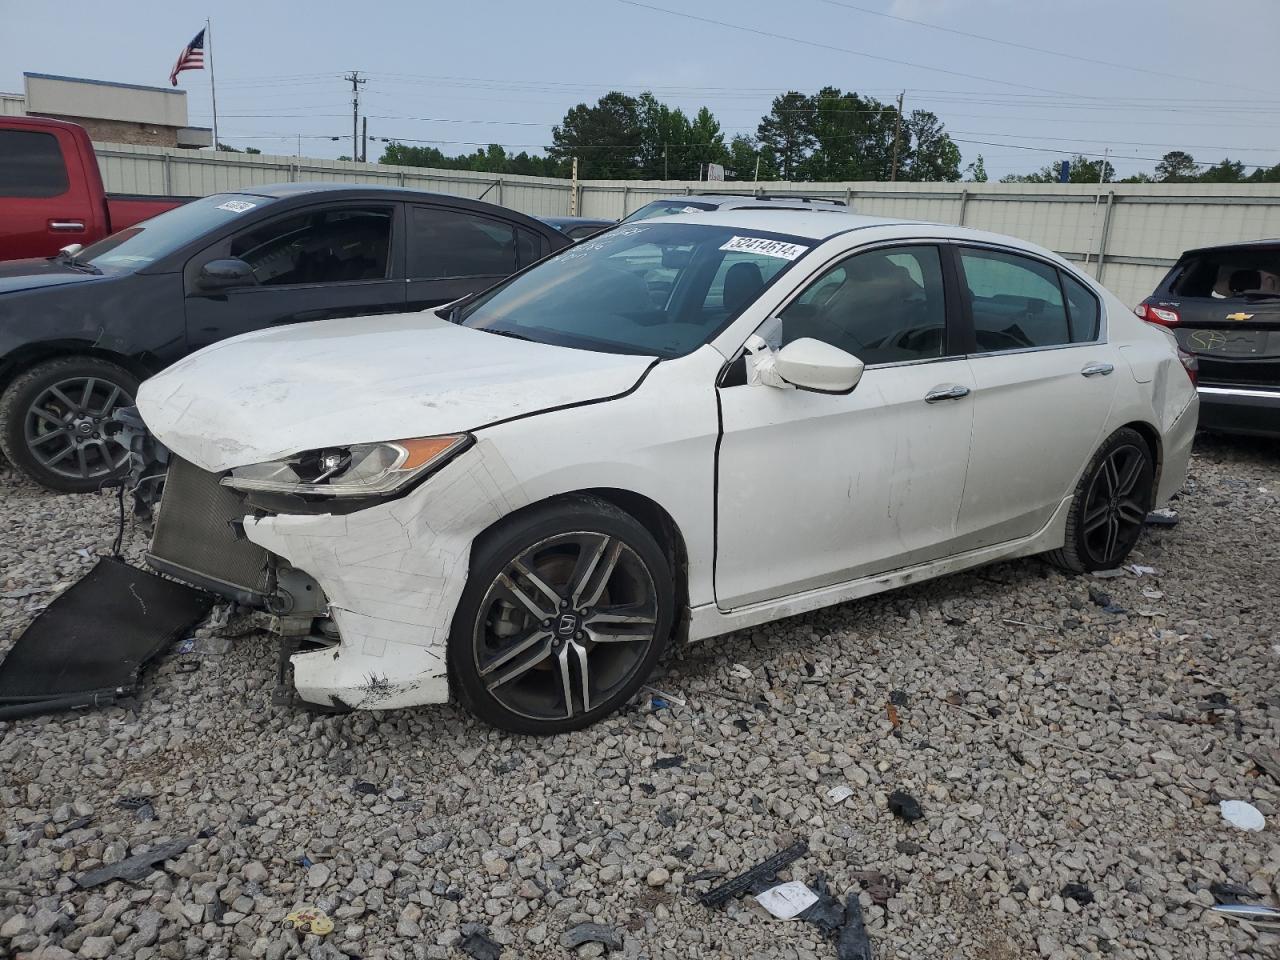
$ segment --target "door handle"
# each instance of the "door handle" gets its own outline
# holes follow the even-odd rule
[[[1105,376],[1111,374],[1115,368],[1111,363],[1093,362],[1084,366],[1081,371],[1081,375],[1085,377]]]
[[[83,221],[71,221],[51,220],[48,224],[50,230],[56,232],[82,232],[86,229]]]
[[[962,385],[951,385],[938,387],[928,392],[924,399],[926,403],[932,404],[944,401],[964,398],[970,394],[970,389]]]

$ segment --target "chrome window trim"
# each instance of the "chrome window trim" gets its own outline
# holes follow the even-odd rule
[[[1276,390],[1199,386],[1196,391],[1201,394],[1232,396],[1251,397],[1271,399],[1280,402],[1280,389]]]

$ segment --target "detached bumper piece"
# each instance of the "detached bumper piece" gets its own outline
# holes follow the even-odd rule
[[[118,559],[102,558],[84,578],[61,594],[26,628],[0,667],[0,721],[68,709],[105,706],[136,691],[142,667],[207,615],[215,599],[207,593],[133,567]]]

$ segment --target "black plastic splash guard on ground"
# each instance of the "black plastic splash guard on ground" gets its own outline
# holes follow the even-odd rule
[[[206,593],[133,567],[118,559],[101,558],[84,578],[63,592],[26,628],[0,666],[0,720],[64,709],[105,705],[135,690],[142,667],[209,613],[215,598]]]

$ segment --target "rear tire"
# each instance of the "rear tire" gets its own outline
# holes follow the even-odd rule
[[[1068,573],[1081,573],[1118,567],[1126,559],[1140,537],[1146,517],[1152,508],[1155,494],[1155,471],[1152,453],[1144,437],[1135,430],[1125,427],[1111,435],[1093,457],[1076,487],[1067,519],[1064,546],[1046,554],[1046,560]]]
[[[448,647],[449,672],[460,703],[488,724],[516,733],[546,735],[580,729],[613,712],[635,694],[661,658],[671,634],[675,608],[675,589],[669,562],[654,536],[633,517],[598,497],[573,496],[526,511],[479,538],[473,549],[468,581],[453,618]]]
[[[0,397],[0,448],[11,463],[46,488],[63,493],[95,492],[112,476],[127,455],[126,449],[102,435],[101,424],[119,407],[132,405],[139,385],[138,378],[121,366],[95,357],[73,356],[44,361],[17,376]]]

